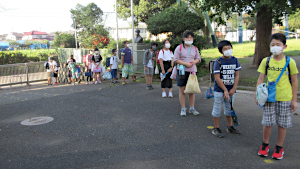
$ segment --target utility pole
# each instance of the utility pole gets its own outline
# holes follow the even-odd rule
[[[133,0],[131,0],[131,11],[132,25],[132,43],[134,43],[134,18],[133,5]]]
[[[243,42],[243,34],[242,19],[242,12],[240,12],[239,15],[239,25],[238,29],[239,35],[239,43],[242,44]]]
[[[285,16],[285,31],[286,39],[289,39],[289,29],[288,18],[288,14],[286,11]]]
[[[115,12],[116,16],[116,32],[117,30],[116,34],[117,44],[116,43],[117,48],[117,52],[119,55],[119,44],[118,31],[118,21],[117,8],[117,0],[115,0],[115,10],[116,14]]]
[[[203,14],[206,20],[209,31],[210,32],[213,44],[214,47],[217,47],[217,40],[216,35],[215,35],[213,30],[211,24],[208,14],[208,12],[206,11],[204,12],[203,13]],[[204,0],[200,0],[202,1],[202,5],[204,5],[205,1]]]
[[[75,31],[75,38],[76,50],[78,48],[77,45],[77,37],[76,24],[76,20],[74,16],[73,22]]]

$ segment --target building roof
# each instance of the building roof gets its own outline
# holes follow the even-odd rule
[[[22,35],[49,35],[45,32],[33,31],[29,32],[26,32]]]
[[[22,38],[23,34],[22,36],[22,33],[12,32],[10,33],[14,35],[17,37]]]

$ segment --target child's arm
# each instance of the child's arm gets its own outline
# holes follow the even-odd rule
[[[235,93],[239,80],[239,71],[235,71],[235,78],[233,88],[229,91],[229,95],[231,96]]]
[[[256,104],[258,105],[258,100],[257,102],[256,96],[257,86],[263,83],[265,78],[265,74],[261,73],[260,74],[260,75],[257,81],[256,90],[254,95]]]
[[[293,74],[295,75],[291,75],[292,91],[293,95],[291,107],[292,107],[292,112],[296,111],[297,107],[297,99],[298,85],[297,74]]]
[[[214,74],[215,79],[218,85],[224,92],[224,98],[228,100],[230,99],[228,91],[221,78],[220,79],[220,74],[218,73],[219,74]]]

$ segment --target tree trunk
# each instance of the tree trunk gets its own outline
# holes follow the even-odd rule
[[[256,20],[256,37],[255,52],[253,61],[252,66],[254,67],[258,67],[263,59],[264,58],[270,56],[270,49],[269,47],[270,43],[270,39],[272,31],[272,11],[271,9],[264,6],[263,6],[258,9]]]

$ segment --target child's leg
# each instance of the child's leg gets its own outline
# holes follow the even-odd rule
[[[227,122],[227,126],[233,126],[232,118],[231,114],[230,110],[231,112],[231,107],[230,100],[225,100],[224,98],[224,113],[226,117]],[[232,104],[234,101],[234,95],[233,95],[231,97],[230,95],[230,99],[232,100]]]
[[[186,101],[184,90],[185,90],[185,86],[181,87],[180,86],[180,90],[179,97],[180,103],[182,108],[185,107],[185,99]]]
[[[224,94],[221,92],[215,92],[214,95],[214,104],[212,112],[213,119],[215,128],[219,128],[219,120],[221,113],[222,108],[224,100]]]
[[[150,74],[149,77],[149,84],[152,85],[153,76]]]
[[[194,107],[195,99],[195,94],[190,93],[188,94],[189,98],[189,105],[190,107]],[[172,91],[172,88],[170,88],[170,91]]]
[[[280,126],[278,126],[278,138],[277,145],[283,147],[284,139],[285,141],[286,132],[286,128],[284,128]]]
[[[270,103],[268,102],[264,105],[263,109],[264,109],[262,122],[263,128],[263,142],[267,144],[269,143],[269,140],[271,133],[272,126],[276,123],[275,103]]]
[[[150,75],[146,74],[146,84],[149,85],[149,76]]]
[[[278,126],[278,136],[277,145],[282,147],[285,139],[286,133],[286,129],[290,127],[292,127],[292,113],[290,108],[291,104],[291,101],[280,101],[276,102],[275,113],[276,111],[276,122]]]

